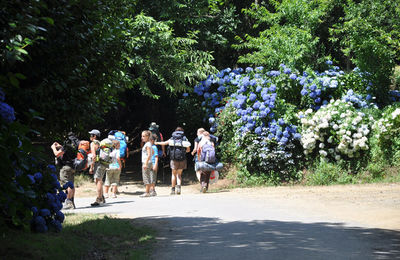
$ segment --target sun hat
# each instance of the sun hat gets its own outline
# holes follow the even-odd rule
[[[88,133],[92,135],[97,135],[95,136],[100,137],[100,131],[96,129],[94,129],[89,132]]]

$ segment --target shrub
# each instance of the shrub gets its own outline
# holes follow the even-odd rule
[[[27,229],[31,228],[34,232],[46,232],[49,230],[60,231],[64,216],[61,211],[62,205],[66,197],[55,173],[56,169],[54,165],[48,165],[43,158],[41,151],[34,147],[27,135],[31,131],[28,127],[17,122],[15,117],[13,108],[4,102],[5,98],[4,94],[0,88],[0,162],[0,171],[2,175],[2,185],[0,185],[0,221],[0,225],[7,225]]]

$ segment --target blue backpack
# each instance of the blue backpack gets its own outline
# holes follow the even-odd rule
[[[200,159],[203,163],[204,162],[211,164],[214,164],[216,161],[215,148],[212,144],[207,142],[202,147],[201,151],[201,155]]]
[[[126,156],[126,152],[127,146],[125,135],[121,132],[116,132],[114,135],[117,141],[118,140],[120,143],[120,158],[124,158]]]

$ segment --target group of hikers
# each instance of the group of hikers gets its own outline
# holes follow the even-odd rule
[[[66,141],[62,144],[55,142],[50,146],[56,159],[56,164],[59,168],[59,178],[62,185],[66,186],[67,197],[63,209],[75,209],[74,196],[75,192],[74,179],[75,172],[86,170],[93,175],[97,194],[95,202],[91,203],[93,207],[104,204],[106,198],[116,198],[117,196],[121,172],[129,155],[129,150],[127,145],[128,139],[125,132],[116,130],[110,131],[107,138],[100,141],[100,130],[94,129],[88,132],[91,141],[79,140],[73,133],[69,133]],[[142,176],[146,191],[139,197],[148,197],[157,196],[156,189],[158,167],[161,159],[166,157],[168,152],[172,174],[171,179],[171,195],[181,195],[182,173],[187,167],[187,161],[186,154],[190,152],[194,157],[196,175],[201,184],[200,192],[204,193],[208,190],[211,174],[223,166],[216,161],[215,150],[217,139],[203,128],[198,128],[193,150],[190,150],[191,144],[185,135],[183,127],[177,127],[169,140],[165,141],[159,130],[159,127],[154,121],[147,130],[141,132],[141,152]],[[103,185],[104,175],[105,180]]]

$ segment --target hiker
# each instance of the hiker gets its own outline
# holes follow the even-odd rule
[[[201,171],[197,169],[196,164],[197,160],[197,156],[194,155],[198,152],[197,151],[199,142],[200,142],[204,132],[207,131],[203,128],[199,128],[197,131],[197,136],[194,140],[194,147],[192,152],[191,153],[193,157],[193,159],[195,163],[195,168],[196,176],[198,180],[199,181],[200,181],[200,177]]]
[[[148,130],[149,130],[154,134],[158,137],[157,138],[155,141],[159,142],[163,142],[164,141],[162,133],[159,130],[159,125],[156,124],[156,122],[152,122],[150,125]],[[165,158],[166,156],[165,150],[165,146],[163,145],[159,145],[157,146],[158,152],[158,157],[161,158]]]
[[[98,140],[100,137],[100,131],[95,129],[94,129],[89,132],[90,136],[90,142],[91,140],[90,146],[92,157],[94,160],[91,166],[90,167],[89,173],[94,175],[94,181],[96,185],[96,189],[97,195],[96,200],[95,202],[90,205],[92,206],[98,206],[101,204],[105,203],[105,200],[103,194],[103,177],[105,173],[106,169],[106,168],[99,160],[98,155],[100,147],[100,141]]]
[[[145,187],[146,190],[144,194],[140,195],[140,197],[151,197],[150,190],[152,183],[155,183],[154,176],[151,171],[152,167],[152,161],[151,159],[153,151],[151,142],[150,141],[151,135],[151,131],[147,130],[144,130],[141,135],[141,139],[144,144],[142,148],[142,176]]]
[[[177,127],[175,131],[172,133],[172,137],[167,141],[161,142],[155,142],[156,145],[169,145],[170,165],[172,171],[171,182],[171,195],[175,195],[175,186],[176,188],[176,194],[179,195],[181,194],[182,174],[183,170],[187,168],[186,152],[190,152],[190,143],[184,134],[184,129],[181,127]]]
[[[51,146],[52,151],[56,158],[56,165],[61,167],[59,173],[59,179],[62,186],[68,182],[72,182],[72,188],[70,185],[67,189],[67,198],[63,207],[65,209],[75,209],[74,200],[75,189],[73,185],[74,183],[74,177],[75,171],[73,168],[73,161],[77,154],[69,147],[60,145],[58,142],[54,142]]]
[[[197,161],[199,162],[203,162],[207,165],[216,163],[214,142],[213,144],[212,140],[211,142],[210,133],[206,131],[204,133],[203,131],[203,136],[200,142],[199,142],[197,154]],[[212,171],[211,169],[204,168],[202,169],[197,169],[201,171],[200,178],[201,188],[200,192],[204,193],[208,190],[210,175]]]
[[[122,167],[121,169],[121,173],[125,167],[126,162],[126,158],[127,160],[129,156],[129,149],[127,145],[128,139],[127,135],[126,137],[126,132],[119,130],[111,130],[108,135],[108,139],[113,140],[118,140],[120,143],[120,158]]]
[[[152,166],[151,173],[153,176],[153,181],[151,184],[150,191],[150,195],[152,196],[156,196],[157,194],[155,190],[155,186],[157,181],[157,175],[159,159],[159,155],[157,146],[154,144],[157,139],[157,135],[156,134],[152,134],[150,140],[150,141],[152,145],[152,158],[151,156]]]
[[[117,197],[117,187],[120,180],[120,176],[122,165],[120,157],[120,142],[117,140],[112,140],[112,145],[113,149],[110,155],[111,159],[111,164],[110,162],[109,166],[106,171],[106,177],[104,185],[104,191],[105,195],[104,196],[105,198],[109,198],[109,196],[108,192],[111,185],[111,192],[112,194],[110,195],[113,199]]]

